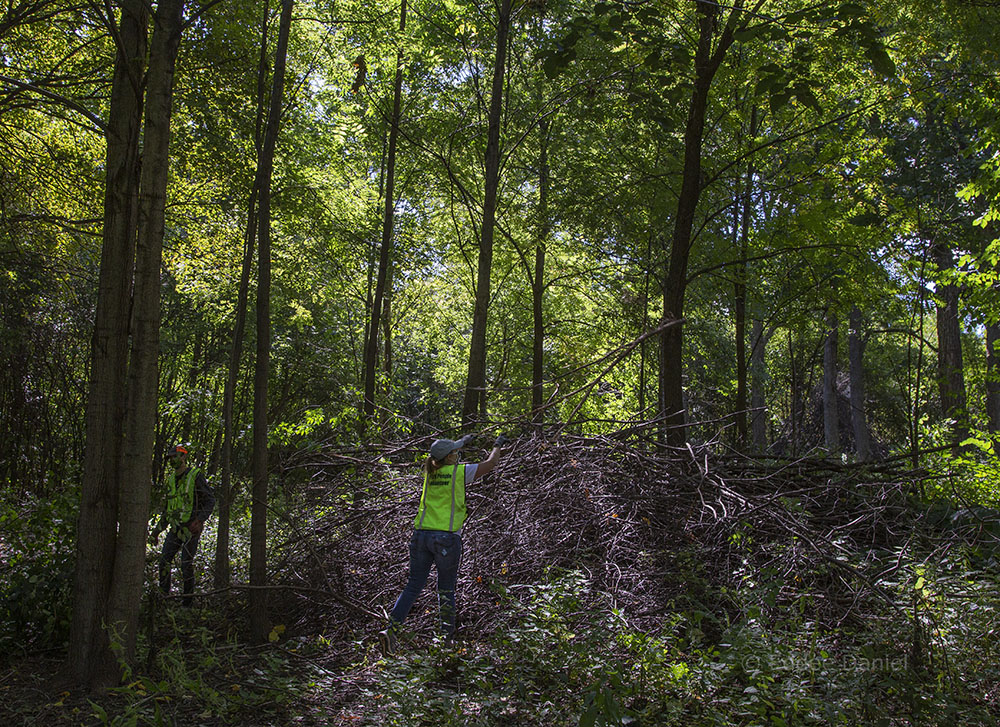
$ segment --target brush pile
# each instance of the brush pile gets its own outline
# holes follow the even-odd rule
[[[460,621],[469,638],[490,630],[505,619],[497,593],[516,597],[526,585],[544,583],[552,568],[583,572],[590,590],[612,600],[616,610],[636,629],[655,630],[679,607],[701,609],[717,624],[752,604],[763,620],[793,606],[809,610],[809,617],[831,627],[864,619],[870,611],[899,601],[897,565],[914,534],[928,529],[923,516],[908,503],[925,474],[881,466],[849,466],[837,461],[813,459],[767,463],[746,459],[721,459],[695,449],[669,451],[648,441],[564,435],[556,441],[524,436],[508,447],[498,469],[468,488],[469,516],[463,531],[464,551],[459,583]],[[422,483],[420,464],[427,443],[414,442],[372,455],[326,451],[300,467],[311,473],[311,489],[280,555],[274,581],[292,587],[276,596],[274,603],[294,631],[356,638],[376,631],[405,583],[408,559],[407,545]],[[435,621],[434,571],[407,624],[429,632]],[[469,462],[481,459],[474,448],[464,455]]]

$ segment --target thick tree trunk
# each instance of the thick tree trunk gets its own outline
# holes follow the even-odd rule
[[[737,2],[730,20],[713,50],[712,43],[720,10],[717,4],[695,3],[699,19],[698,41],[695,56],[695,75],[685,131],[683,172],[663,290],[663,321],[683,320],[683,307],[687,281],[687,267],[692,244],[693,224],[702,189],[701,174],[701,158],[706,114],[712,82],[722,60],[733,41],[734,20],[743,3]],[[660,416],[666,431],[666,443],[682,447],[686,441],[683,387],[683,323],[666,327],[661,337],[660,367],[659,376],[661,409]]]
[[[850,394],[851,416],[857,459],[862,462],[870,461],[872,457],[871,439],[867,419],[865,385],[865,379],[863,367],[864,346],[863,323],[861,314],[856,306],[851,309],[849,320],[850,327],[849,344]]]
[[[257,342],[254,384],[253,444],[253,479],[251,513],[250,578],[250,641],[265,642],[270,630],[266,602],[266,538],[268,487],[268,418],[267,414],[270,341],[270,213],[271,181],[275,148],[279,130],[289,33],[294,0],[282,0],[267,125],[258,170],[259,203],[257,317]]]
[[[268,68],[267,54],[269,19],[268,7],[265,2],[262,22],[261,43],[258,66],[257,105],[257,125],[255,135],[255,148],[258,157],[256,170],[247,205],[247,222],[232,342],[223,397],[223,438],[221,458],[221,481],[218,491],[218,507],[217,538],[214,568],[214,584],[217,589],[229,587],[231,574],[230,557],[230,540],[231,508],[234,489],[232,482],[234,404],[244,340],[250,277],[256,243],[257,217],[257,204],[259,191],[261,138],[267,90],[266,80]]]
[[[497,42],[488,121],[488,136],[485,157],[485,180],[482,227],[480,235],[472,335],[462,415],[463,424],[469,424],[486,410],[486,336],[493,252],[493,242],[501,157],[500,150],[500,132],[507,47],[511,24],[512,0],[501,0],[497,28]]]
[[[118,535],[107,624],[123,646],[125,659],[130,662],[134,657],[144,577],[145,544],[149,518],[153,454],[153,439],[158,403],[158,372],[162,246],[169,160],[170,127],[175,64],[182,31],[183,0],[160,0],[155,14],[146,86],[147,91],[138,221],[138,233],[133,302],[132,343],[128,382],[128,397],[118,514]]]
[[[123,426],[127,393],[126,381],[130,304],[137,221],[137,198],[139,186],[139,138],[142,114],[142,92],[147,43],[147,5],[133,0],[122,5],[108,128],[103,239],[95,326],[91,348],[91,365],[86,417],[86,447],[84,457],[74,581],[74,600],[68,656],[70,671],[81,684],[105,678],[110,644],[102,626],[111,589],[115,554]]]
[[[827,316],[827,323],[828,329],[823,348],[823,406],[824,440],[827,451],[831,454],[839,453],[841,449],[840,444],[837,379],[838,375],[838,318],[832,313]]]
[[[387,277],[390,264],[393,238],[395,199],[395,167],[400,118],[403,69],[403,54],[401,49],[397,52],[392,111],[390,122],[382,236],[374,298],[370,313],[364,357],[364,394],[362,423],[372,421],[375,409],[375,390],[379,332]],[[406,0],[402,0],[400,11],[400,31],[401,43],[406,23]]]
[[[543,405],[544,401],[543,381],[544,375],[544,327],[543,300],[545,288],[545,265],[546,247],[550,231],[550,223],[548,213],[549,176],[548,155],[548,143],[549,121],[544,118],[539,125],[539,192],[537,237],[535,247],[534,273],[532,283],[533,339],[532,370],[532,422],[539,427],[544,421]]]
[[[939,285],[937,292],[940,302],[937,306],[938,360],[938,383],[943,413],[945,417],[953,421],[952,430],[953,453],[958,454],[961,442],[968,437],[967,410],[959,314],[959,289],[955,284]],[[939,270],[943,272],[950,271],[954,266],[954,258],[951,248],[945,244],[935,244],[932,252]]]

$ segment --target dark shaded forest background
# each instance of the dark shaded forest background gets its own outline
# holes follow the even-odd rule
[[[244,2],[9,0],[0,3],[0,358],[0,696],[16,719],[39,714],[69,723],[161,724],[198,715],[216,725],[239,720],[406,724],[995,724],[1000,676],[990,662],[996,617],[1000,298],[997,5],[989,2],[610,1]],[[502,432],[514,439],[503,464],[475,494],[462,583],[467,644],[456,651],[430,641],[430,616],[418,617],[406,662],[379,661],[371,640],[405,575],[405,536],[429,441],[476,432],[473,460]],[[164,450],[185,443],[219,495],[199,556],[199,609],[190,617],[154,595],[148,528],[163,499]],[[226,681],[240,669],[260,670],[257,683]],[[29,681],[58,670],[59,683]]]

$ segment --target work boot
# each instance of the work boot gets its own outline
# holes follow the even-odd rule
[[[391,626],[378,633],[379,646],[383,656],[391,656],[396,652],[397,644],[397,636],[394,629]]]

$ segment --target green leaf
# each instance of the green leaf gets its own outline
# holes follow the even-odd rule
[[[563,70],[568,66],[568,61],[566,55],[562,53],[553,52],[546,55],[543,60],[543,70],[547,78],[554,79]]]
[[[822,111],[819,101],[808,84],[803,83],[796,86],[794,90],[794,97],[803,105],[813,109],[818,112]]]
[[[864,8],[860,5],[854,2],[845,2],[838,9],[837,14],[837,18],[842,21],[852,17],[862,17],[866,14]]]
[[[738,29],[734,32],[733,36],[736,41],[742,43],[750,42],[760,36],[766,26],[759,25],[756,26]]]
[[[873,45],[866,49],[866,55],[872,63],[874,70],[885,78],[890,78],[896,76],[896,66],[887,52],[881,45]]]
[[[770,110],[773,115],[787,105],[791,98],[791,94],[787,91],[783,91],[771,95],[769,100]]]
[[[854,216],[848,219],[848,223],[861,227],[871,227],[881,225],[884,221],[883,217],[877,213],[868,211]]]

